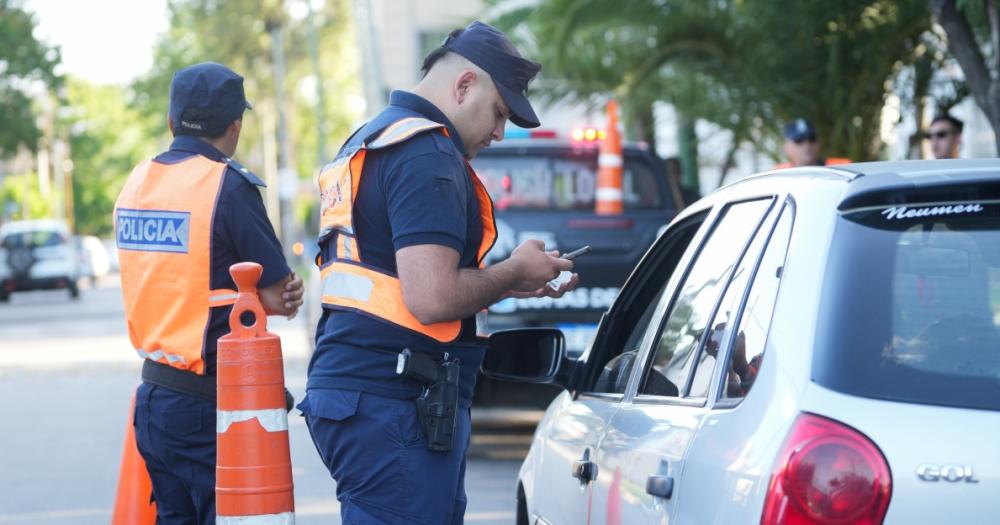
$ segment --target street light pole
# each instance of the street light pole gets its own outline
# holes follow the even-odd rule
[[[272,61],[275,86],[275,104],[277,113],[278,169],[278,183],[280,227],[279,233],[286,256],[290,255],[291,245],[294,241],[294,216],[292,208],[293,198],[296,192],[297,178],[294,171],[290,168],[291,146],[289,141],[285,111],[285,99],[284,86],[285,68],[283,44],[283,27],[280,21],[271,25],[270,31],[272,39]]]

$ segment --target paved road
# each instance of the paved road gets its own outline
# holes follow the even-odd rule
[[[37,292],[13,295],[10,304],[0,304],[0,475],[0,524],[105,524],[110,519],[130,395],[138,383],[140,360],[131,352],[122,316],[120,289],[108,278],[94,289],[84,289],[80,299],[72,302],[64,292]],[[517,470],[531,436],[519,431],[474,435],[474,456],[469,463],[466,483],[470,501],[466,522],[474,524],[497,524],[514,522],[513,489]],[[340,523],[334,485],[315,451],[301,416],[290,416],[290,436],[298,524]],[[271,319],[269,328],[282,336],[288,387],[298,399],[303,396],[309,344],[304,322]]]

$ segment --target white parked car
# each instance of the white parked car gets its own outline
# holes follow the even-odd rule
[[[46,289],[67,289],[73,299],[79,296],[78,281],[81,275],[80,257],[69,230],[64,222],[51,219],[38,220],[14,221],[0,226],[0,302],[6,302],[12,292]]]
[[[600,325],[594,344],[578,360],[564,356],[561,333],[553,329],[525,329],[494,333],[484,369],[493,377],[555,383],[567,389],[547,408],[520,472],[517,489],[518,523],[572,524],[597,523],[760,524],[995,523],[1000,515],[1000,221],[1000,160],[872,163],[775,171],[731,184],[696,203],[674,220],[638,265]]]

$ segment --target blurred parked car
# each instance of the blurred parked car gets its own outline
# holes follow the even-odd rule
[[[783,170],[733,183],[686,209],[648,251],[601,323],[594,344],[578,359],[565,356],[561,334],[551,328],[493,333],[485,368],[494,377],[554,383],[567,389],[547,408],[519,474],[517,523],[847,524],[992,523],[1000,516],[1000,446],[1000,160],[875,163]]]
[[[46,219],[42,220],[14,221],[0,226],[0,301],[6,302],[12,292],[45,289],[67,289],[72,298],[78,298],[79,290],[77,282],[81,275],[81,266],[78,253],[67,225],[62,221]]]

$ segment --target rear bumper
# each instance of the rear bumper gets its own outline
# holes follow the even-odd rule
[[[7,293],[18,291],[64,289],[69,287],[73,280],[65,276],[60,276],[56,277],[33,277],[21,278],[11,277],[3,278],[0,287]]]

